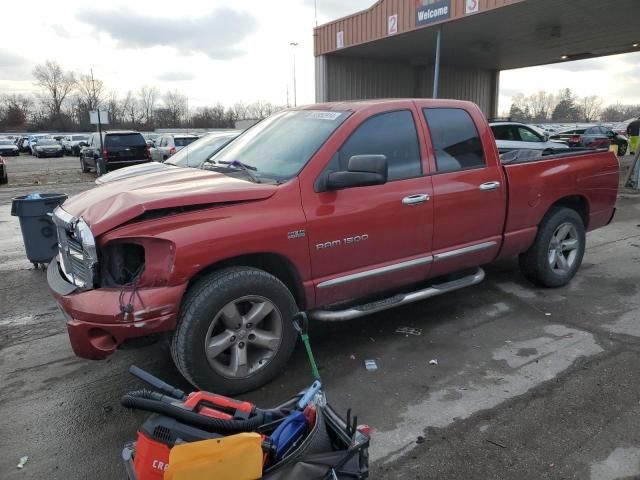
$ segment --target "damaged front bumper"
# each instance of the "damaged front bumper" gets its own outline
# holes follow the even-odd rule
[[[89,359],[103,359],[109,356],[126,340],[174,330],[182,297],[186,288],[186,284],[175,286],[166,286],[155,288],[141,288],[136,291],[135,295],[131,295],[131,289],[105,288],[84,291],[80,290],[63,276],[57,258],[50,262],[47,272],[47,279],[50,291],[60,307],[65,317],[68,333],[73,350],[77,356]],[[132,304],[131,313],[123,313],[122,304],[123,298]]]

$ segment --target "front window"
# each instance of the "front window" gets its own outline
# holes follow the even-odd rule
[[[247,131],[207,162],[213,163],[215,167],[226,167],[230,169],[239,163],[251,169],[253,176],[259,180],[270,179],[279,182],[287,181],[297,175],[315,153],[338,127],[349,116],[349,112],[341,112],[314,110],[287,110],[270,116]]]
[[[59,145],[57,144],[59,143],[52,139],[47,139],[43,138],[38,140],[38,144],[42,146],[51,145]]]
[[[72,137],[72,141],[85,141],[89,138],[86,136],[79,136],[77,135]]]
[[[533,131],[523,127],[518,127],[518,132],[521,140],[525,142],[543,142],[543,139],[534,132]]]

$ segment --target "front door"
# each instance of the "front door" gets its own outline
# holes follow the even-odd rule
[[[317,304],[326,305],[358,298],[415,282],[425,278],[430,271],[433,208],[430,201],[432,193],[430,177],[426,176],[426,151],[419,139],[416,127],[416,111],[414,107],[376,114],[362,121],[335,154],[321,175],[325,175],[330,171],[346,170],[351,156],[370,154],[385,155],[388,163],[388,182],[382,185],[318,192],[312,186],[302,189],[303,206],[307,221],[311,261]]]
[[[506,187],[501,168],[494,155],[485,155],[480,135],[476,124],[468,112],[459,108],[425,108],[423,112],[430,134],[434,160],[433,191],[434,225],[433,252],[434,260],[432,276],[451,273],[469,267],[478,266],[493,260],[501,247],[506,211]],[[485,131],[484,138],[490,138],[489,132]]]

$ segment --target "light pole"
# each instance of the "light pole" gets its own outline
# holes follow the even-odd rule
[[[297,107],[297,93],[296,66],[296,47],[300,44],[297,42],[290,42],[289,46],[293,47],[293,81],[294,107]]]

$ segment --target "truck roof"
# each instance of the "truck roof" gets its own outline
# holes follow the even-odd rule
[[[397,98],[393,99],[376,99],[330,102],[307,105],[296,108],[299,110],[319,110],[342,111],[354,111],[352,112],[362,111],[385,104],[392,106],[397,104],[399,106],[405,106],[407,102],[417,102],[421,107],[442,108],[446,107],[453,108],[462,108],[469,109],[469,107],[478,108],[473,102],[459,100],[439,99],[411,98]]]

